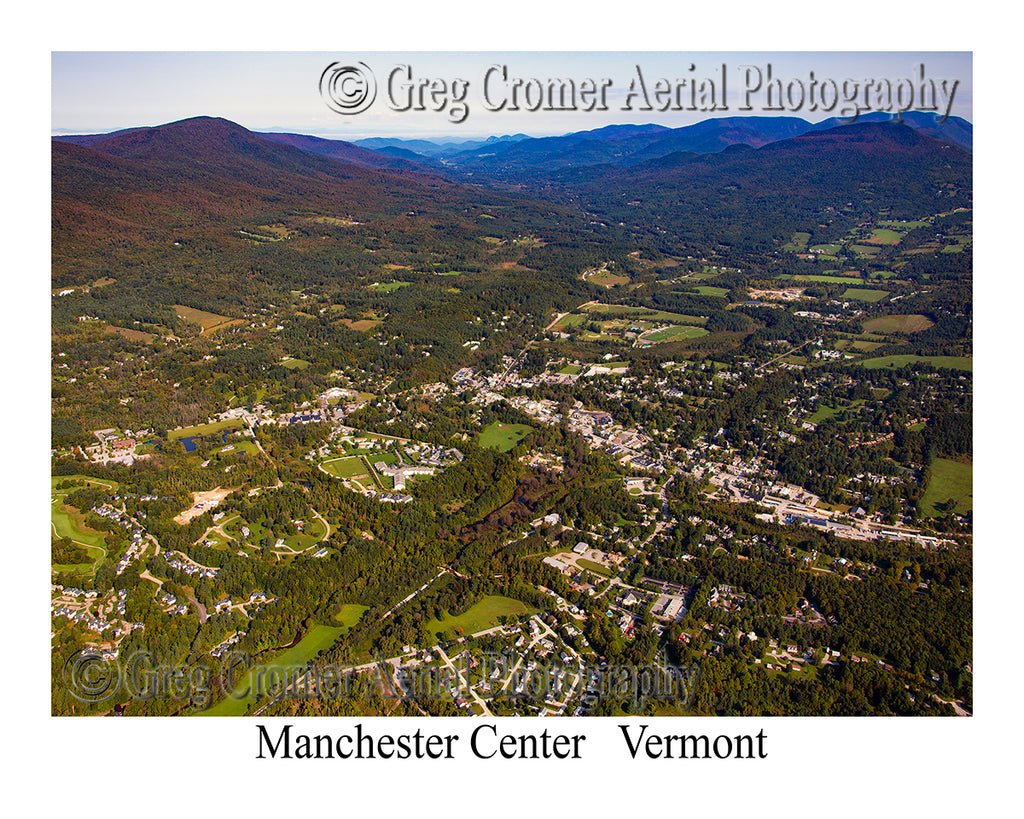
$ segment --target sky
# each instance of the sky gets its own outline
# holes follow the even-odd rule
[[[785,114],[814,121],[852,113],[852,99],[862,108],[882,105],[873,92],[880,81],[915,95],[905,102],[919,108],[920,73],[938,84],[938,110],[973,121],[972,53],[968,52],[762,52],[754,51],[450,52],[344,50],[299,52],[179,51],[53,51],[51,63],[51,133],[102,133],[124,128],[156,125],[198,115],[221,116],[252,130],[295,132],[348,140],[376,136],[419,137],[456,140],[517,133],[546,136],[622,123],[656,123],[675,128],[715,116]],[[336,114],[321,95],[320,79],[329,65],[348,66],[363,63],[376,79],[376,95],[371,106],[357,114]],[[604,90],[602,98],[578,96],[569,111],[527,110],[538,102],[538,90],[551,79],[571,80],[578,92],[588,80]],[[695,80],[707,80],[704,90],[714,89],[715,98],[689,96]],[[768,86],[790,93],[781,102],[768,97]],[[672,90],[660,99],[654,96],[659,79]],[[652,110],[642,110],[641,79]],[[955,91],[943,98],[941,81]],[[583,110],[590,99],[598,103],[592,111]],[[856,81],[857,92],[843,81]],[[657,110],[668,99],[668,111]]]

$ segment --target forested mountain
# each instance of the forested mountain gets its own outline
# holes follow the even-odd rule
[[[645,232],[660,233],[668,230],[701,246],[732,245],[747,249],[766,248],[803,226],[840,218],[852,225],[884,206],[897,218],[914,218],[929,209],[963,207],[970,203],[972,166],[971,155],[959,148],[936,141],[898,123],[861,123],[772,142],[759,149],[735,145],[717,154],[676,153],[627,168],[610,165],[568,170],[549,176],[544,184],[545,194],[577,202],[597,219],[625,223]]]
[[[970,151],[973,140],[972,123],[954,116],[943,119],[939,114],[911,111],[903,114],[869,113],[855,119],[835,117],[814,124],[799,117],[741,116],[715,117],[690,125],[673,128],[653,124],[639,125],[615,125],[557,136],[531,138],[520,135],[489,140],[483,143],[434,143],[423,140],[399,140],[369,139],[356,141],[358,146],[430,164],[443,174],[471,173],[503,180],[531,179],[565,168],[578,168],[609,164],[628,167],[679,152],[702,154],[718,153],[733,145],[744,145],[757,148],[812,132],[862,124],[899,122],[924,135]],[[313,146],[313,152],[324,153],[323,147]],[[401,154],[392,153],[396,146],[403,150]]]

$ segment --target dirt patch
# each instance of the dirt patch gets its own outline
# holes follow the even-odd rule
[[[216,507],[225,497],[235,490],[230,488],[217,487],[209,491],[192,493],[193,497],[193,506],[176,516],[173,520],[180,525],[183,525],[200,516],[206,511]]]

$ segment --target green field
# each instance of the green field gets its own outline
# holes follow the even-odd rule
[[[587,276],[586,280],[599,286],[610,287],[626,284],[630,281],[629,277],[606,270],[601,270]]]
[[[878,246],[863,244],[854,244],[849,247],[857,256],[868,258],[873,258],[880,253],[880,249]]]
[[[432,619],[424,624],[423,628],[431,635],[441,635],[442,639],[474,633],[499,625],[499,617],[518,617],[536,611],[520,601],[501,596],[488,595],[459,616],[445,616],[440,620]]]
[[[842,412],[842,408],[834,408],[823,404],[817,407],[814,413],[805,420],[812,424],[817,424],[828,418],[832,418]]]
[[[850,284],[851,280],[855,281],[860,278],[857,276],[841,276],[819,275],[796,275],[791,277],[787,274],[783,274],[776,277],[783,280],[791,278],[796,281],[813,281],[827,283]]]
[[[801,252],[805,250],[808,242],[812,234],[804,232],[798,232],[793,235],[790,241],[782,246],[782,251]]]
[[[726,288],[703,285],[693,288],[694,291],[700,295],[724,297],[728,294],[729,290]]]
[[[290,369],[298,369],[303,370],[311,366],[310,362],[300,359],[289,357],[287,357],[281,361],[281,366]]]
[[[304,524],[303,531],[294,535],[284,537],[285,545],[295,551],[302,551],[309,548],[323,540],[327,532],[323,523],[311,514],[304,517]]]
[[[640,338],[641,341],[655,343],[674,341],[685,339],[697,338],[703,336],[708,335],[708,331],[701,327],[689,326],[671,326],[669,327],[645,333]]]
[[[868,369],[877,369],[885,367],[895,369],[921,362],[929,363],[936,367],[969,371],[973,369],[973,358],[968,356],[928,356],[906,355],[893,355],[869,359],[859,362]]]
[[[71,571],[83,573],[91,573],[99,562],[106,554],[105,534],[89,527],[85,522],[86,514],[76,508],[66,505],[63,501],[70,490],[56,490],[59,483],[69,480],[75,481],[79,486],[86,484],[101,485],[113,490],[119,485],[112,481],[101,480],[79,475],[72,476],[51,476],[52,501],[51,506],[51,532],[58,538],[68,538],[85,549],[92,563],[70,564],[56,564],[51,567],[57,571]]]
[[[183,438],[199,437],[208,435],[230,429],[239,430],[244,428],[243,422],[238,419],[229,419],[227,420],[177,429],[168,431],[168,440],[177,440]]]
[[[336,477],[350,479],[359,476],[365,476],[370,473],[361,457],[357,456],[352,456],[324,461],[321,464],[322,468],[330,474]]]
[[[252,455],[256,455],[259,451],[257,446],[253,441],[245,440],[234,441],[218,451],[218,454],[231,455],[243,452]],[[225,451],[228,446],[234,447]]]
[[[505,424],[495,421],[483,430],[480,436],[479,443],[481,447],[495,448],[503,452],[511,450],[534,429],[530,426],[522,424]]]
[[[358,604],[351,603],[349,604],[344,604],[340,607],[339,611],[334,614],[334,620],[338,622],[346,633],[358,623],[369,607]]]
[[[938,457],[931,465],[931,476],[921,500],[921,514],[925,517],[932,517],[944,513],[937,507],[951,500],[955,501],[954,512],[961,514],[972,509],[973,503],[973,465]]]
[[[368,288],[381,292],[392,292],[400,288],[408,286],[412,283],[408,282],[402,281],[392,281],[390,282],[379,282],[369,285]]]
[[[584,368],[578,365],[568,364],[558,370],[559,374],[577,375],[583,372]]]
[[[57,538],[67,537],[80,546],[84,547],[92,563],[72,564],[56,564],[51,567],[57,571],[74,571],[86,574],[94,571],[97,564],[106,554],[104,533],[92,529],[85,524],[85,514],[63,503],[64,494],[56,493],[51,504],[51,529]]]
[[[91,484],[100,485],[112,490],[116,490],[120,484],[112,480],[95,478],[78,474],[65,476],[51,476],[51,491],[60,494],[65,494],[70,491],[75,490],[57,490],[58,484],[67,481],[72,481],[80,486],[73,487],[76,489],[85,484]]]
[[[587,313],[609,313],[626,315],[631,318],[671,322],[681,324],[702,325],[706,323],[707,318],[703,316],[693,316],[628,305],[619,305],[597,304],[587,306],[583,308]]]
[[[881,300],[890,295],[889,291],[872,289],[856,288],[848,288],[844,293],[842,298],[870,302],[876,302]]]
[[[322,651],[330,647],[347,628],[321,625],[314,625],[295,646],[287,649],[272,661],[251,670],[238,684],[231,695],[207,710],[200,713],[205,716],[239,716],[244,714],[256,703],[258,698],[253,692],[258,686],[266,690],[269,684],[285,677],[290,678],[309,661]],[[267,676],[268,669],[277,669],[280,673],[275,672],[273,676]]]
[[[590,320],[589,316],[582,314],[568,314],[560,319],[556,327],[566,327],[579,326]]]
[[[933,326],[933,322],[923,315],[917,314],[908,314],[906,315],[895,315],[878,317],[864,321],[863,326],[866,331],[882,333],[900,332],[905,333],[916,333],[927,329]]]
[[[604,577],[609,578],[613,576],[613,572],[607,567],[599,563],[582,558],[576,559],[576,564],[581,568]]]
[[[894,230],[882,228],[872,230],[873,235],[871,239],[864,240],[873,244],[896,244],[902,239],[903,234]]]

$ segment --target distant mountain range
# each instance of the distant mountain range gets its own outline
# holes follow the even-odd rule
[[[809,123],[797,118],[729,117],[675,129],[654,125],[619,125],[557,137],[493,139],[475,147],[440,145],[433,156],[411,151],[400,141],[380,141],[374,151],[361,144],[294,134],[257,134],[223,118],[199,117],[150,128],[135,128],[102,135],[54,137],[52,148],[53,269],[84,259],[84,245],[92,243],[97,261],[118,253],[130,260],[136,248],[182,231],[208,231],[257,216],[301,212],[341,216],[351,212],[386,221],[414,212],[423,224],[472,226],[481,210],[498,203],[520,223],[553,225],[612,224],[654,235],[670,230],[678,237],[767,248],[797,226],[841,217],[851,220],[887,209],[897,218],[971,204],[971,124],[963,120],[914,114],[897,123],[890,117],[863,116],[856,124]]]
[[[399,170],[418,170],[460,177],[471,174],[505,179],[535,177],[566,168],[602,165],[632,166],[682,151],[699,154],[717,153],[737,144],[756,148],[809,133],[860,124],[898,121],[895,114],[871,113],[859,117],[855,123],[836,117],[814,124],[800,118],[755,116],[714,118],[676,129],[654,124],[638,125],[615,125],[557,136],[533,138],[520,134],[465,141],[434,141],[422,139],[372,138],[351,142],[291,133],[257,133],[267,140],[295,147],[305,152],[365,168]],[[908,112],[902,115],[902,123],[927,137],[972,151],[973,125],[957,116],[941,121],[936,113]],[[92,148],[113,139],[123,140],[153,129],[129,129],[108,134],[57,136],[52,139]]]
[[[888,210],[893,218],[909,218],[924,208],[941,209],[970,206],[972,186],[972,155],[956,145],[938,141],[906,123],[867,121],[826,130],[814,129],[792,138],[770,142],[757,149],[739,142],[715,153],[679,151],[627,166],[614,164],[568,168],[547,175],[530,189],[535,193],[542,186],[541,195],[577,204],[595,218],[652,233],[673,232],[709,246],[718,243],[767,250],[799,224],[814,225],[822,220],[872,218],[881,210]]]
[[[530,138],[521,134],[487,140],[482,143],[438,143],[422,140],[376,139],[356,140],[354,145],[453,172],[483,174],[507,179],[524,175],[534,176],[564,168],[608,164],[630,166],[681,151],[703,154],[716,153],[737,144],[758,148],[770,143],[808,133],[856,124],[898,121],[895,115],[871,112],[853,122],[837,117],[814,124],[797,117],[736,116],[709,119],[692,125],[673,128],[657,125],[615,125],[553,137]],[[955,145],[968,151],[972,150],[973,130],[971,123],[958,117],[949,117],[942,123],[936,113],[908,112],[902,115],[902,122],[914,130],[939,141]]]

